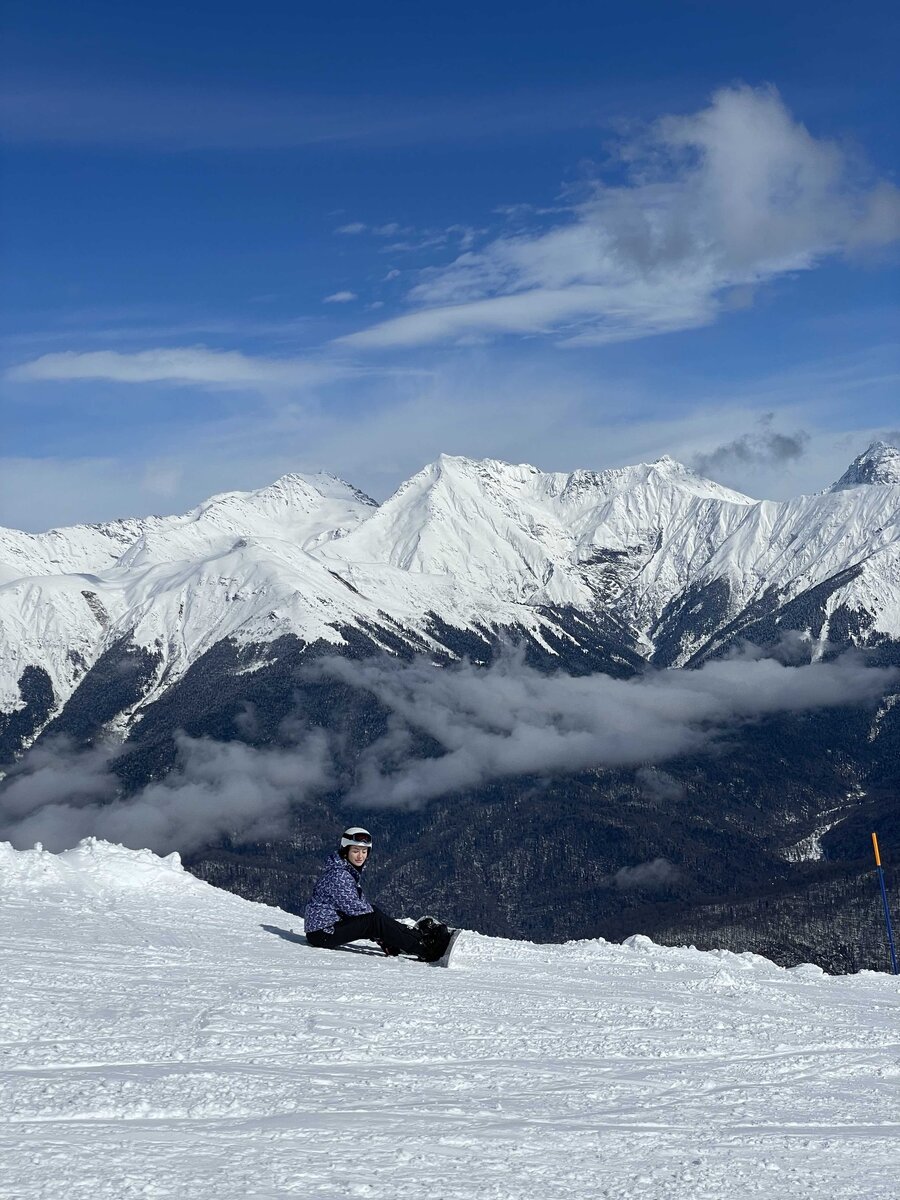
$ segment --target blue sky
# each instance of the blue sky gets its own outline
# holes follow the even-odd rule
[[[261,486],[287,470],[333,470],[380,498],[440,451],[534,462],[545,469],[602,468],[670,453],[752,494],[777,497],[822,488],[874,437],[900,438],[898,379],[897,13],[891,4],[570,3],[415,5],[261,3],[255,6],[30,2],[7,4],[0,109],[4,136],[0,523],[28,528],[187,508],[215,491]]]

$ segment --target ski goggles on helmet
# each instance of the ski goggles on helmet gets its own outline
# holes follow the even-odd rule
[[[372,835],[366,830],[359,827],[352,827],[345,830],[341,839],[341,849],[345,848],[355,846],[367,849],[371,849],[372,843]]]

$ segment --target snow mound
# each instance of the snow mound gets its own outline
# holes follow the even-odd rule
[[[771,1198],[893,1200],[895,1189],[897,1046],[900,980],[873,973],[833,978],[808,965],[788,972],[757,956],[659,947],[640,934],[620,946],[597,940],[545,946],[464,934],[449,971],[383,955],[365,943],[330,953],[307,946],[297,917],[194,881],[177,861],[91,839],[60,855],[0,846],[4,920],[0,927],[0,1156],[3,1194],[29,1200],[135,1200],[139,1197],[366,1197],[370,1200],[588,1199],[661,1200]]]
[[[52,885],[82,890],[96,890],[170,887],[174,885],[194,891],[197,886],[207,886],[184,870],[178,852],[162,858],[148,849],[134,850],[93,837],[82,839],[74,848],[57,854],[44,850],[39,842],[32,850],[16,851],[9,842],[0,842],[0,893],[40,889]]]

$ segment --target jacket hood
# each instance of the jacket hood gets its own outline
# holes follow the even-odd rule
[[[342,867],[345,867],[361,875],[366,869],[368,865],[368,858],[360,867],[356,867],[340,855],[339,851],[334,851],[329,855],[328,864],[335,864]]]

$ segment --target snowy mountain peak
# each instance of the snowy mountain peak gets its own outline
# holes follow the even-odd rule
[[[680,663],[705,646],[717,621],[723,630],[765,596],[788,602],[830,580],[843,580],[823,619],[844,606],[878,633],[900,636],[900,545],[897,522],[900,450],[875,442],[828,493],[781,503],[759,502],[703,477],[671,457],[600,471],[547,472],[527,464],[442,455],[411,478],[380,506],[335,475],[291,473],[256,491],[233,491],[214,496],[185,514],[30,534],[0,529],[0,704],[18,711],[25,668],[38,667],[50,678],[55,706],[62,706],[102,654],[125,639],[159,661],[158,677],[167,687],[222,638],[258,644],[286,634],[337,644],[354,624],[369,632],[388,621],[416,638],[431,637],[435,616],[449,629],[541,629],[576,612],[615,620],[642,652]],[[698,589],[716,598],[714,619],[692,598]]]
[[[474,479],[483,484],[527,482],[547,474],[530,464],[515,464],[491,458],[477,459],[461,456],[441,454],[431,468],[425,468],[426,471],[432,470],[435,478],[462,479]]]
[[[664,526],[691,543],[681,549],[681,575],[721,522],[739,521],[753,500],[699,476],[671,458],[605,471],[545,472],[530,464],[442,455],[401,486],[398,491],[347,536],[329,547],[328,555],[352,564],[384,564],[407,574],[445,579],[468,590],[516,604],[565,605],[588,610],[620,593],[626,580],[637,575],[662,544]],[[731,514],[719,519],[719,508]]]
[[[900,449],[877,440],[871,444],[866,451],[857,457],[830,490],[834,492],[863,485],[900,485]]]
[[[754,499],[703,476],[672,457],[665,455],[658,459],[597,472],[577,470],[567,477],[571,486],[583,487],[589,486],[606,495],[645,490],[653,494],[662,491],[745,506],[756,504]]]
[[[648,472],[664,478],[678,479],[689,478],[702,478],[684,464],[668,455],[665,455],[646,464],[641,464]]]
[[[286,492],[299,488],[305,490],[311,488],[325,498],[345,500],[349,498],[372,508],[377,507],[377,502],[365,493],[332,472],[321,471],[313,473],[302,473],[296,472],[285,474],[263,491],[278,488]]]
[[[336,476],[329,473],[320,472],[315,474],[287,473],[265,487],[252,491],[238,491],[222,493],[212,497],[188,514],[190,518],[249,510],[271,517],[311,513],[325,501],[334,501],[375,507],[375,501]]]
[[[494,494],[501,490],[519,498],[526,492],[534,499],[572,501],[593,494],[595,502],[601,502],[613,494],[646,488],[670,487],[697,496],[744,505],[756,503],[752,498],[702,476],[669,455],[647,462],[599,471],[581,468],[570,472],[547,472],[527,463],[515,464],[495,459],[478,459],[441,454],[436,461],[424,468],[398,489],[395,498],[413,488],[428,489],[438,483],[449,486],[474,484],[481,490]]]

